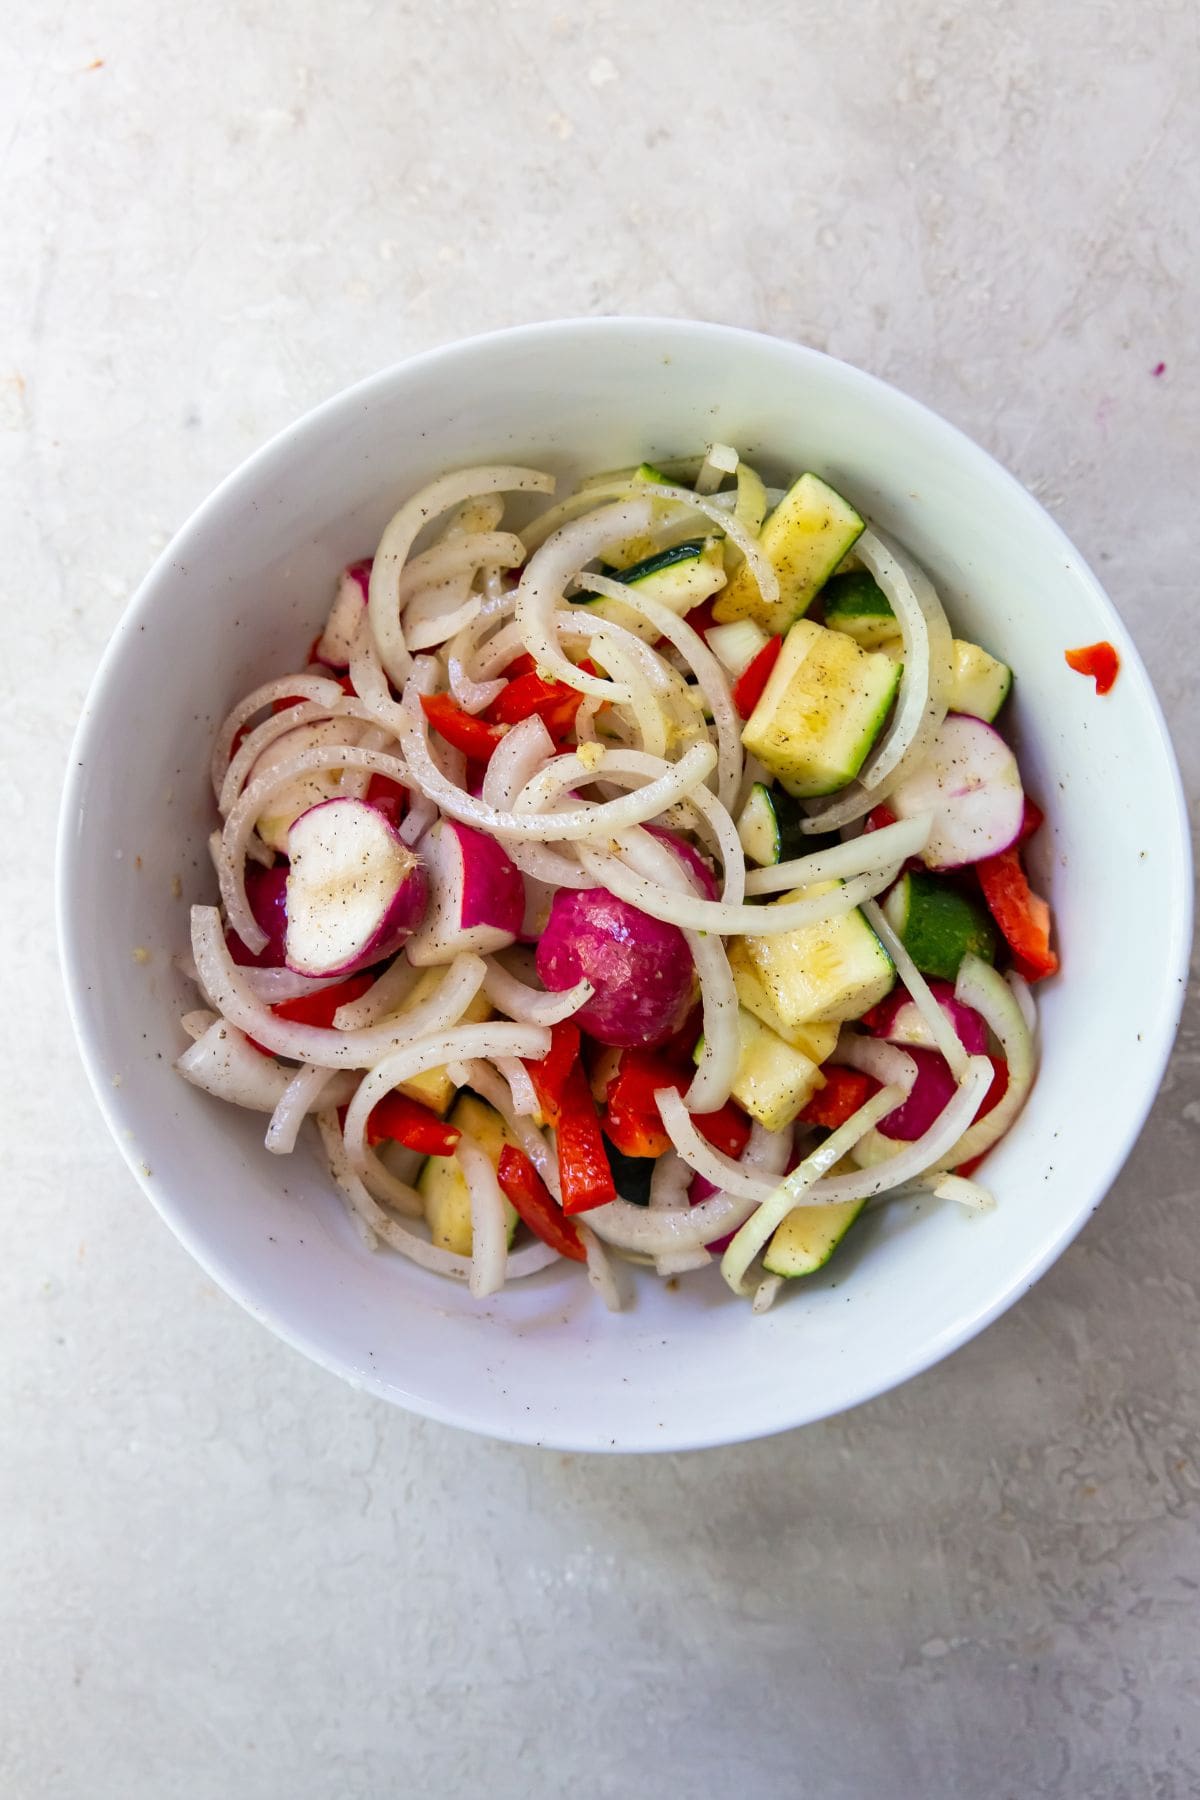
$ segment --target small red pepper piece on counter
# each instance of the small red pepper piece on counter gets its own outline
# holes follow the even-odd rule
[[[556,1127],[563,1094],[568,1078],[579,1061],[581,1040],[578,1026],[566,1019],[551,1027],[551,1049],[540,1061],[527,1061],[524,1065],[531,1078],[543,1119],[549,1126]]]
[[[311,994],[275,1004],[270,1008],[279,1018],[313,1026],[332,1027],[333,1017],[339,1007],[361,997],[374,984],[375,976],[367,971],[349,977]]]
[[[1091,645],[1065,651],[1065,659],[1069,667],[1074,671],[1094,679],[1097,694],[1104,696],[1114,687],[1120,668],[1120,659],[1113,645],[1106,640]]]
[[[385,1140],[391,1140],[426,1156],[452,1156],[461,1135],[460,1129],[442,1120],[430,1107],[394,1090],[383,1096],[371,1111],[367,1124],[367,1140],[371,1147]]]
[[[486,763],[504,735],[507,728],[491,724],[466,712],[446,693],[420,697],[422,708],[430,724],[448,744],[463,752],[469,760]]]
[[[799,1123],[821,1127],[832,1131],[838,1129],[852,1117],[879,1087],[879,1083],[864,1072],[835,1064],[826,1064],[821,1068],[826,1085],[813,1095],[799,1115]]]
[[[543,680],[534,669],[510,679],[507,686],[487,710],[486,719],[496,725],[512,725],[535,715],[541,718],[550,736],[559,742],[572,730],[583,696],[580,691],[560,682]]]
[[[742,719],[748,719],[760,700],[783,647],[783,636],[777,636],[770,639],[754,657],[733,685],[732,696],[735,708]]]
[[[995,1056],[989,1056],[993,1069],[993,1079],[975,1117],[975,1122],[983,1118],[997,1106],[1007,1090],[1008,1084],[1008,1065],[1006,1060]],[[965,1162],[953,1171],[965,1179],[973,1174],[990,1152],[985,1151]]]
[[[610,1140],[625,1156],[659,1157],[672,1148],[672,1142],[663,1125],[654,1094],[666,1086],[683,1094],[695,1074],[659,1053],[631,1047],[622,1053],[616,1074],[608,1084],[603,1129]],[[691,1115],[698,1132],[716,1148],[733,1157],[740,1157],[749,1140],[751,1126],[743,1113],[730,1101],[712,1113]]]
[[[394,828],[404,816],[407,807],[408,791],[403,785],[386,776],[371,774],[366,793],[366,800],[379,811]]]
[[[613,1201],[618,1196],[601,1132],[597,1109],[582,1062],[576,1059],[562,1090],[555,1127],[563,1212],[571,1216]]]
[[[1022,867],[1018,850],[1011,848],[974,866],[988,908],[1019,964],[1021,972],[1031,982],[1053,975],[1059,968],[1059,959],[1050,946],[1050,910],[1045,900],[1032,891]]]
[[[564,1256],[582,1262],[586,1261],[586,1253],[575,1226],[564,1214],[553,1199],[530,1159],[524,1152],[510,1145],[504,1145],[500,1155],[497,1173],[501,1189],[527,1227],[544,1242]]]

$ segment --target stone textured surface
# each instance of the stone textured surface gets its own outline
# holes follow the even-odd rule
[[[657,1460],[583,1461],[478,1443],[358,1397],[274,1342],[204,1280],[136,1193],[91,1104],[57,995],[50,921],[51,826],[70,727],[111,624],[157,549],[218,478],[277,427],[343,384],[412,350],[508,321],[600,310],[698,314],[796,336],[878,371],[945,412],[1017,470],[1091,557],[1141,641],[1196,791],[1193,504],[1197,469],[1197,25],[1192,5],[868,0],[852,9],[781,0],[396,5],[232,0],[165,13],[141,0],[70,1],[9,12],[0,67],[5,213],[0,299],[5,995],[0,1293],[0,1792],[14,1800],[358,1800],[364,1796],[822,1795],[822,1800],[1184,1796],[1200,1792],[1197,1157],[1200,1150],[1200,1015],[1193,1009],[1148,1131],[1104,1209],[1030,1298],[948,1364],[857,1414],[749,1449]]]

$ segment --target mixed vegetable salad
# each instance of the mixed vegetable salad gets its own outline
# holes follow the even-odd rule
[[[399,507],[371,560],[347,567],[305,667],[247,693],[220,727],[211,770],[222,826],[211,839],[222,904],[193,908],[191,973],[206,1003],[182,1021],[192,1041],[176,1067],[210,1094],[268,1115],[267,1149],[288,1154],[312,1114],[336,1185],[369,1246],[385,1245],[485,1296],[563,1257],[580,1262],[609,1305],[620,1305],[622,1259],[674,1277],[717,1260],[728,1286],[764,1310],[785,1282],[822,1268],[870,1202],[924,1193],[980,1210],[992,1201],[973,1173],[1022,1108],[1035,1074],[1033,983],[1056,972],[1048,908],[1027,882],[1022,849],[1042,821],[1000,727],[1012,671],[985,648],[956,638],[928,576],[813,472],[775,491],[731,447],[714,443],[702,459],[599,476],[529,517],[555,481],[529,467],[481,466],[443,475]]]

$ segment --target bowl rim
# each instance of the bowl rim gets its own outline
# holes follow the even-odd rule
[[[187,1251],[222,1290],[284,1342],[351,1385],[422,1416],[502,1441],[573,1451],[626,1453],[709,1448],[773,1435],[859,1407],[921,1374],[983,1331],[1027,1293],[1072,1242],[1118,1178],[1157,1099],[1186,1000],[1194,905],[1190,828],[1182,776],[1161,703],[1125,622],[1085,558],[1041,502],[997,458],[933,408],[885,379],[808,345],[756,330],[701,319],[623,314],[556,318],[474,334],[407,356],[341,389],[285,425],[239,463],[195,507],[156,558],[116,623],[94,672],[71,742],[58,819],[55,856],[55,925],[67,1010],[84,1067],[104,1122],[140,1188]],[[1138,681],[1172,782],[1178,888],[1172,909],[1174,941],[1163,947],[1163,1000],[1154,1013],[1158,1040],[1143,1066],[1141,1087],[1102,1191],[1085,1194],[1052,1237],[981,1311],[941,1333],[881,1379],[865,1379],[850,1400],[790,1408],[768,1425],[756,1420],[737,1433],[705,1427],[702,1413],[687,1427],[601,1446],[559,1425],[548,1434],[490,1418],[484,1405],[448,1405],[406,1389],[327,1350],[319,1335],[262,1301],[239,1271],[197,1232],[170,1195],[148,1180],[128,1132],[122,1092],[103,1079],[100,1047],[82,1005],[86,982],[71,911],[81,874],[73,828],[86,764],[94,758],[93,727],[99,697],[151,607],[160,580],[173,563],[184,561],[191,538],[242,484],[282,460],[313,430],[361,406],[416,371],[451,362],[460,353],[576,335],[613,338],[647,330],[721,343],[769,345],[781,355],[809,365],[831,365],[839,378],[878,401],[908,411],[944,437],[989,480],[1038,513],[1058,541],[1121,650],[1122,672]]]

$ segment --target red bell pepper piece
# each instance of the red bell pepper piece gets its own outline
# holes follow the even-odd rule
[[[453,747],[462,751],[469,760],[486,763],[504,735],[506,727],[491,724],[466,712],[446,693],[421,697],[421,705],[430,724]]]
[[[1059,959],[1050,946],[1050,912],[1047,903],[1031,889],[1022,867],[1018,849],[1010,849],[974,865],[986,904],[1027,979],[1032,982],[1053,975],[1059,967]]]
[[[508,665],[502,672],[503,677],[511,681],[525,674],[536,673],[537,667],[536,660],[531,653],[523,652]]]
[[[733,685],[732,696],[735,708],[743,719],[748,719],[758,704],[783,647],[783,636],[777,636],[770,639],[754,657]]]
[[[566,1019],[551,1027],[551,1048],[545,1057],[537,1061],[527,1061],[524,1065],[530,1075],[543,1119],[551,1126],[557,1125],[563,1094],[568,1078],[579,1061],[581,1040],[578,1026]]]
[[[867,816],[863,826],[864,833],[885,828],[898,822],[898,816],[884,803],[879,803]]]
[[[560,742],[572,730],[583,696],[581,692],[561,682],[543,680],[534,669],[510,679],[507,686],[487,710],[486,718],[493,724],[511,725],[535,715],[541,718],[552,738]]]
[[[459,1129],[443,1120],[429,1107],[397,1091],[393,1090],[384,1096],[371,1111],[367,1124],[367,1140],[371,1147],[385,1140],[391,1140],[427,1156],[451,1156],[462,1134]]]
[[[600,1128],[597,1110],[582,1061],[576,1060],[562,1090],[555,1127],[563,1213],[570,1215],[581,1213],[615,1200],[617,1193]]]
[[[279,1018],[312,1026],[331,1027],[334,1014],[339,1007],[361,997],[373,984],[375,978],[370,972],[361,972],[314,993],[273,1005],[271,1009]]]
[[[371,774],[366,793],[366,800],[383,814],[394,828],[404,816],[407,807],[408,791],[403,785],[386,776]]]
[[[1109,641],[1102,641],[1091,645],[1065,651],[1065,660],[1073,671],[1094,678],[1097,694],[1102,696],[1108,693],[1115,684],[1120,668],[1120,660],[1117,652]]]
[[[523,1151],[506,1144],[501,1151],[497,1172],[500,1187],[524,1223],[541,1239],[562,1255],[582,1262],[586,1261],[586,1253],[576,1227],[561,1211],[538,1174],[530,1158]]]
[[[1017,844],[1023,844],[1039,830],[1044,821],[1044,814],[1038,805],[1026,794],[1024,798],[1024,812]]]
[[[663,1125],[654,1094],[665,1086],[683,1093],[690,1084],[694,1072],[657,1052],[634,1048],[623,1051],[616,1075],[608,1085],[603,1131],[623,1154],[640,1157],[659,1157],[672,1148],[671,1140]],[[693,1121],[700,1134],[716,1148],[735,1158],[740,1157],[749,1141],[751,1126],[743,1113],[730,1101],[712,1113],[693,1115]]]
[[[688,612],[685,616],[685,622],[695,631],[703,635],[717,623],[714,611],[716,596],[710,596]]]
[[[866,1073],[840,1065],[826,1064],[822,1070],[826,1085],[813,1095],[798,1117],[801,1123],[825,1128],[831,1131],[838,1129],[878,1090],[880,1084]]]

